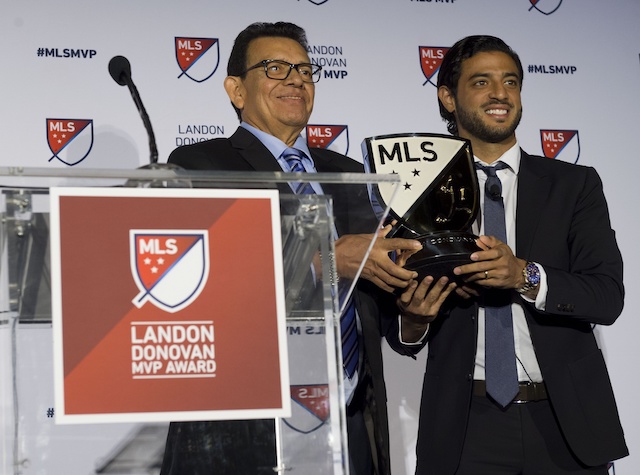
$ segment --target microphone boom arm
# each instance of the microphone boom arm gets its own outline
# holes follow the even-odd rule
[[[139,112],[148,135],[150,152],[150,161],[153,165],[158,162],[158,152],[155,137],[149,116],[143,104],[137,89],[131,78],[125,74],[123,74],[124,80],[130,92],[134,102]]]
[[[151,165],[155,165],[158,160],[158,153],[154,134],[150,119],[143,104],[138,91],[131,77],[131,67],[129,61],[124,56],[115,56],[110,61],[108,67],[109,73],[116,83],[122,86],[127,85],[136,106],[140,114],[148,136],[150,152],[150,159]]]

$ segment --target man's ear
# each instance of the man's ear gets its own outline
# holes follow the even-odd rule
[[[243,110],[245,101],[245,90],[244,85],[240,77],[236,76],[227,76],[224,81],[224,87],[233,105],[239,110]]]
[[[453,113],[455,110],[455,101],[454,96],[451,91],[447,86],[440,86],[437,93],[440,101],[448,112]]]

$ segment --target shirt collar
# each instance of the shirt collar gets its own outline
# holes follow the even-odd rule
[[[521,158],[521,150],[517,141],[516,143],[501,156],[496,162],[499,160],[508,165],[513,172],[517,175],[519,171],[520,162]],[[486,166],[487,164],[483,162],[474,156],[474,161],[482,164]]]
[[[252,133],[272,154],[277,159],[280,157],[282,153],[288,146],[279,139],[265,132],[258,129],[243,121],[240,126]],[[311,162],[313,163],[309,149],[304,138],[300,134],[294,143],[294,147],[304,152]]]

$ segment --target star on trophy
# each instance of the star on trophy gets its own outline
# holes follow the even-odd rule
[[[470,254],[480,249],[476,243],[477,237],[469,231],[479,209],[479,187],[473,161],[470,141],[454,136],[422,133],[409,133],[378,136],[365,139],[362,144],[365,168],[368,172],[380,174],[398,174],[401,181],[397,196],[393,197],[393,184],[370,185],[370,198],[374,208],[383,209],[390,205],[389,219],[397,221],[388,237],[396,237],[416,239],[422,243],[423,248],[408,258],[405,267],[418,272],[420,281],[429,274],[436,279],[444,275],[454,280],[453,268],[470,262]]]

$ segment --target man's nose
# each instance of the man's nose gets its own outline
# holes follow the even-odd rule
[[[504,98],[508,97],[508,93],[506,88],[504,84],[500,83],[496,83],[494,84],[493,84],[490,92],[492,97],[499,98]]]
[[[291,68],[291,70],[288,77],[286,78],[285,82],[292,85],[299,86],[303,84],[304,82],[302,79],[302,77],[297,69],[298,68]]]

